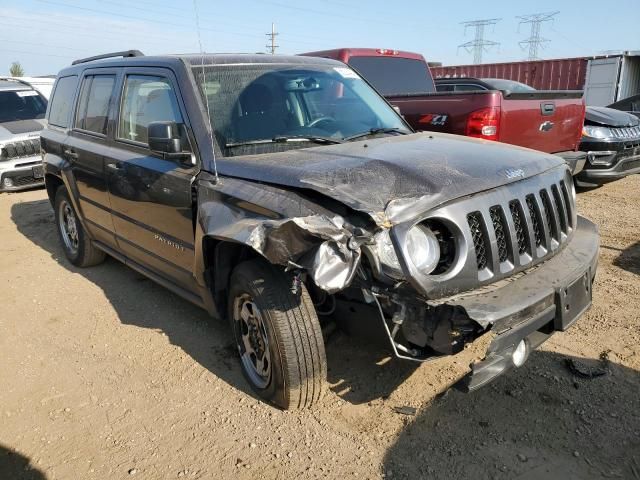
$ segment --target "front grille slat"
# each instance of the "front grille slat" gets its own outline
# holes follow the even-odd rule
[[[492,207],[491,207],[489,211],[495,234],[498,254],[498,259],[501,264],[509,260],[509,252],[507,238],[507,229],[506,222],[503,211],[501,206],[497,205]]]
[[[568,217],[568,222],[570,229],[574,227],[573,222],[573,212],[571,199],[570,195],[571,195],[564,180],[560,182],[562,195],[564,199],[565,203],[566,212]]]
[[[550,239],[557,240],[557,232],[554,227],[553,213],[550,201],[549,196],[546,190],[542,190],[539,192],[544,212],[545,223],[547,234]]]
[[[554,198],[558,213],[561,227],[562,231],[565,235],[568,233],[568,228],[569,220],[567,215],[567,211],[564,200],[559,190],[557,185],[553,184],[551,188],[552,192]]]
[[[471,233],[475,251],[477,267],[479,271],[481,271],[488,267],[488,242],[486,236],[484,222],[481,213],[476,211],[467,215],[467,220]]]
[[[519,200],[513,200],[509,203],[509,207],[514,225],[516,238],[517,242],[518,252],[520,256],[530,253],[528,238],[529,233],[527,224],[524,218],[524,216]]]
[[[537,248],[542,246],[546,246],[544,231],[542,225],[541,216],[536,203],[535,197],[531,194],[526,196],[526,201],[530,218],[531,218],[534,234],[535,244]]]

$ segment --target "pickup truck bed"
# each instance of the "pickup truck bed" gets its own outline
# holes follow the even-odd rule
[[[552,92],[538,91],[530,93],[514,93],[506,96],[502,91],[492,90],[488,91],[450,92],[403,95],[390,95],[386,97],[392,104],[398,106],[408,123],[417,131],[425,130],[473,136],[499,141],[551,153],[556,153],[575,150],[579,140],[583,121],[584,107],[581,98],[583,92]],[[491,121],[491,112],[486,109],[493,109],[496,125],[496,133],[492,135],[482,135],[481,117],[476,120],[480,123],[477,132],[472,132],[471,115],[485,111],[484,119]]]

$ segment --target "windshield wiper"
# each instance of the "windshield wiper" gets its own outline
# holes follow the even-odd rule
[[[279,135],[269,139],[261,139],[242,142],[234,142],[225,144],[226,149],[235,147],[276,143],[301,142],[310,142],[322,144],[338,144],[343,142],[341,140],[334,138],[318,136],[305,136],[307,135],[293,136]]]
[[[403,135],[409,134],[411,132],[395,127],[393,128],[372,128],[367,131],[356,134],[343,138],[343,141],[348,141],[368,136],[373,135],[387,133],[397,133]]]

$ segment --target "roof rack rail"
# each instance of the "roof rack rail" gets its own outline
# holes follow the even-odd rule
[[[75,60],[71,63],[74,65],[85,63],[97,60],[112,58],[117,57],[124,57],[122,58],[130,57],[134,57],[145,56],[142,52],[138,50],[128,50],[126,51],[122,51],[104,54]]]
[[[22,84],[33,89],[35,89],[35,87],[29,82],[18,77],[6,76],[0,76],[0,81],[14,81]]]

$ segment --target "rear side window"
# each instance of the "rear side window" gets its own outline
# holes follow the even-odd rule
[[[80,98],[78,104],[78,109],[75,126],[76,128],[104,135],[106,135],[110,100],[112,95],[115,83],[115,75],[94,75],[85,77],[82,87]]]
[[[77,76],[68,76],[59,78],[56,85],[51,102],[48,122],[53,125],[65,128],[69,127],[70,115],[72,109],[77,82]]]
[[[117,138],[147,144],[148,140],[147,128],[151,122],[164,121],[171,121],[181,124],[182,119],[175,94],[169,80],[163,77],[143,75],[128,75],[126,79],[120,114]]]
[[[426,63],[420,60],[387,56],[373,57],[353,56],[348,63],[356,70],[383,95],[427,93],[435,92],[434,82]]]

